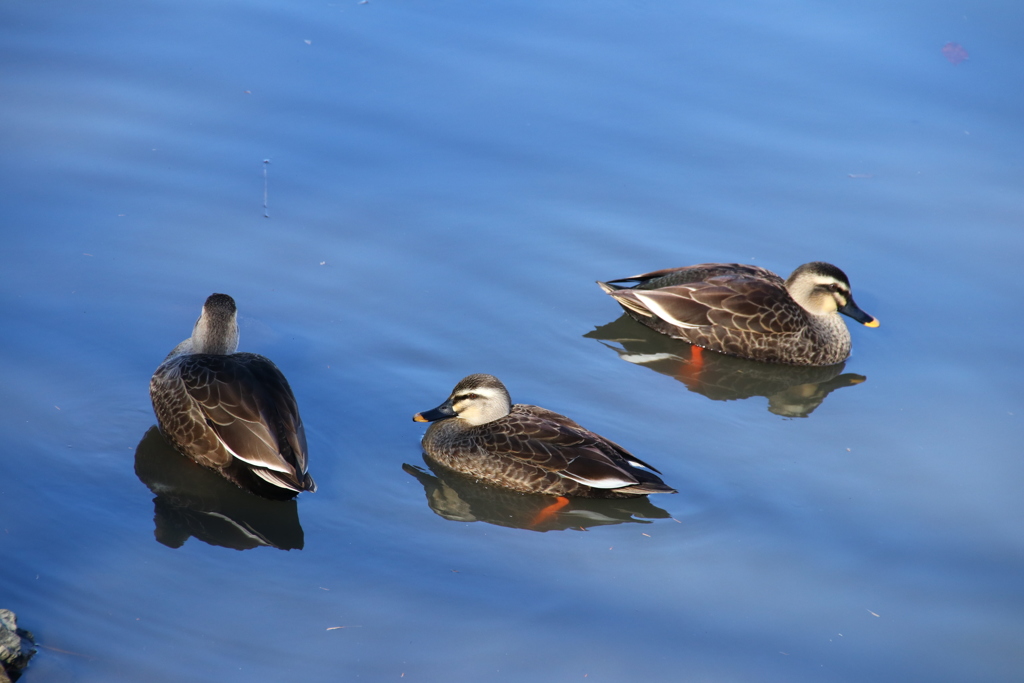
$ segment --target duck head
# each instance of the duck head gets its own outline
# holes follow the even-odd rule
[[[868,327],[879,327],[878,320],[865,312],[856,305],[852,296],[849,280],[843,271],[834,265],[823,262],[811,262],[798,267],[786,281],[786,289],[798,304],[813,315],[824,315],[839,312]]]
[[[473,374],[462,379],[456,386],[446,401],[434,409],[418,413],[412,417],[414,421],[427,422],[451,418],[456,418],[464,420],[471,425],[479,425],[494,421],[509,414],[511,407],[510,395],[502,382],[492,375],[484,374]]]
[[[195,354],[214,354],[221,355],[232,354],[237,350],[239,339],[236,305],[232,297],[226,294],[214,293],[206,300],[201,314],[194,327],[191,338],[182,344],[188,346],[187,352]]]

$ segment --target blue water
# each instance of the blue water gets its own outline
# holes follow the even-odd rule
[[[48,0],[0,8],[3,249],[0,253],[0,357],[3,453],[0,465],[0,607],[13,609],[41,646],[23,681],[176,681],[385,680],[460,681],[1017,681],[1024,628],[1020,358],[1024,196],[1024,52],[1019,35],[1024,9],[1010,3],[743,3],[738,5],[325,2],[72,2]],[[832,261],[849,274],[857,301],[882,327],[852,329],[854,354],[841,371],[859,379],[837,387],[787,374],[735,389],[750,364],[724,365],[712,389],[686,380],[686,345],[649,341],[664,365],[644,367],[600,331],[622,312],[593,282],[710,260],[754,263],[784,274],[810,260]],[[189,333],[206,295],[227,291],[239,304],[243,349],[271,357],[288,377],[300,404],[319,491],[278,507],[258,506],[144,439],[155,422],[147,394],[151,371]],[[424,474],[414,413],[438,405],[464,374],[496,374],[517,400],[561,411],[654,464],[680,493],[631,508],[578,504],[548,526],[530,526],[534,510],[447,485]],[[971,57],[954,66],[941,49],[957,41]]]

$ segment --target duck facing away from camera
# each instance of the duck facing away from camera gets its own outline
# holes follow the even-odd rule
[[[180,451],[199,464],[212,469],[242,488],[261,496],[276,499],[290,498],[303,491],[316,491],[316,484],[307,471],[307,444],[296,401],[285,377],[270,360],[257,354],[236,352],[239,339],[235,301],[226,294],[213,294],[206,301],[190,338],[178,344],[156,370],[151,380],[150,395],[161,430]]]
[[[843,314],[869,327],[877,327],[879,322],[855,305],[848,277],[836,266],[822,262],[811,262],[798,267],[786,280],[766,269],[751,265],[710,263],[659,271],[598,283],[633,318],[656,331],[720,353],[761,361],[812,366],[832,365],[844,361],[850,354],[851,340],[849,331],[839,314]]]
[[[460,381],[447,400],[435,409],[416,414],[414,421],[432,422],[421,442],[428,461],[493,485],[525,493],[592,498],[625,498],[657,493],[677,493],[657,476],[658,471],[613,442],[589,431],[565,416],[533,405],[512,404],[506,387],[494,376],[474,373]]]

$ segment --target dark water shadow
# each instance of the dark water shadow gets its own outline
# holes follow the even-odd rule
[[[263,546],[287,550],[303,548],[304,534],[300,524],[295,500],[268,500],[242,490],[216,473],[202,467],[178,452],[154,425],[144,435],[137,448],[135,458],[135,471],[138,477],[156,496],[154,500],[155,537],[160,543],[173,548],[179,548],[191,537],[212,545],[242,550]]]
[[[470,522],[479,521],[501,526],[541,532],[571,529],[584,530],[590,527],[627,523],[651,524],[653,519],[669,519],[671,514],[654,505],[645,497],[622,499],[591,499],[569,498],[567,505],[552,511],[552,506],[558,499],[553,496],[523,494],[483,484],[463,475],[438,468],[429,470],[404,463],[403,470],[412,475],[423,485],[429,507],[438,515],[451,521]]]
[[[584,335],[614,350],[622,359],[672,377],[686,385],[688,389],[714,400],[728,401],[763,396],[768,398],[768,411],[784,417],[808,417],[832,391],[865,382],[866,376],[842,372],[846,363],[820,367],[792,366],[766,363],[733,357],[705,350],[696,358],[692,344],[655,332],[624,314],[619,318]]]

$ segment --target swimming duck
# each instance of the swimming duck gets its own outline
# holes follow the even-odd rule
[[[640,460],[618,445],[586,429],[567,417],[534,405],[512,404],[508,391],[501,381],[489,374],[474,374],[461,379],[446,401],[435,409],[416,414],[413,419],[420,422],[432,422],[421,442],[427,459],[441,466],[476,478],[490,484],[520,492],[591,498],[624,498],[656,493],[677,493],[657,476],[658,470]]]
[[[597,284],[623,307],[630,316],[654,330],[721,353],[762,361],[802,365],[829,365],[841,362],[850,355],[851,345],[849,330],[838,314],[843,314],[869,327],[877,327],[879,323],[854,303],[848,278],[838,267],[824,262],[811,262],[798,267],[786,280],[766,269],[751,265],[710,263],[657,271]],[[618,283],[634,283],[631,288]]]
[[[269,359],[253,353],[236,353],[239,338],[236,305],[231,296],[216,293],[208,297],[190,338],[177,345],[156,370],[151,380],[150,393],[155,412],[162,431],[179,450],[199,464],[214,470],[240,487],[267,498],[289,499],[302,491],[316,491],[316,484],[307,471],[307,444],[296,401],[285,377]]]

